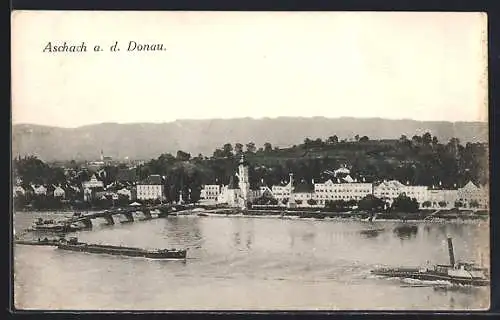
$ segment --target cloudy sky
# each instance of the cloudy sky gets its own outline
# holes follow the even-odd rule
[[[418,120],[487,121],[487,71],[486,16],[479,13],[316,13],[128,12],[15,12],[12,17],[12,104],[13,123],[30,123],[68,127],[104,122],[169,122],[178,119],[297,116],[409,118]],[[85,40],[89,53],[47,53],[42,51],[50,40],[54,44],[79,44]],[[156,52],[126,52],[128,41],[164,44],[167,50]],[[108,52],[108,47],[117,40],[122,50],[117,53]],[[105,52],[92,52],[94,44],[103,45]]]

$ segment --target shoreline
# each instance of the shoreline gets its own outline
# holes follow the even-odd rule
[[[377,213],[377,218],[373,221],[367,221],[372,214],[367,212],[351,211],[343,212],[296,210],[261,210],[251,209],[244,211],[237,208],[227,208],[205,209],[202,211],[193,211],[201,207],[195,207],[168,214],[168,216],[197,216],[201,217],[205,216],[228,217],[265,218],[277,219],[294,220],[356,221],[369,222],[373,223],[378,222],[392,222],[396,221],[412,223],[484,223],[489,223],[489,215],[480,215],[474,214],[470,211],[461,214],[455,211],[446,211],[434,216],[428,211],[422,211],[415,213],[403,214],[405,213]],[[71,215],[81,210],[13,210],[13,214],[20,213],[31,214]],[[106,209],[84,210],[89,213],[102,211]]]
[[[489,219],[436,219],[430,220],[418,219],[420,220],[413,219],[409,219],[405,221],[396,218],[392,219],[377,219],[374,221],[367,221],[364,219],[357,217],[327,217],[323,218],[305,217],[296,216],[266,215],[238,214],[212,213],[207,213],[206,217],[235,218],[244,218],[267,219],[297,220],[304,221],[317,221],[340,222],[365,222],[371,224],[395,222],[421,224],[425,223],[436,224],[448,224],[446,223],[455,224],[472,224],[489,223]],[[183,215],[186,216],[193,216],[202,217],[204,216],[190,215]]]

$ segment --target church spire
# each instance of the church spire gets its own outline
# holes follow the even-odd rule
[[[245,158],[244,154],[242,154],[239,162],[240,165],[247,165],[248,163]]]

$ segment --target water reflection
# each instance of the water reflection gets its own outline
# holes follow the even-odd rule
[[[247,240],[246,245],[247,249],[249,249],[250,250],[252,245],[253,239],[253,229],[252,231],[248,231],[247,234]]]
[[[437,226],[438,236],[447,235],[448,233],[447,225],[441,224]]]
[[[188,245],[196,248],[200,248],[204,241],[200,228],[199,223],[199,219],[188,218],[184,217],[169,217],[165,219],[163,225],[164,238]]]
[[[460,237],[461,238],[465,236],[464,229],[464,225],[458,224],[452,224],[448,226],[448,232],[450,232]]]
[[[414,225],[402,225],[394,228],[393,232],[401,239],[404,240],[408,239],[413,238],[417,235],[418,231],[418,226]]]
[[[448,286],[434,286],[433,289],[436,292],[438,292],[446,295],[449,292],[458,292],[468,294],[478,294],[480,290],[481,289],[476,287],[470,286],[450,285]]]
[[[381,233],[385,231],[385,229],[367,229],[369,230],[364,230],[360,231],[360,233],[363,237],[368,238],[374,238],[378,237]]]
[[[236,247],[239,246],[239,245],[241,242],[240,232],[235,232],[233,235],[233,237],[234,243]]]
[[[431,232],[431,227],[429,225],[425,225],[424,228],[423,228],[426,233],[427,233]]]
[[[293,248],[295,244],[295,235],[292,231],[290,234],[290,248]]]
[[[302,240],[306,243],[314,243],[314,240],[316,236],[316,233],[312,232],[307,232],[302,235]]]
[[[455,285],[451,286],[438,286],[433,288],[433,291],[437,294],[448,298],[448,304],[450,309],[467,309],[479,303],[479,305],[487,306],[487,294],[484,290],[484,288],[481,288],[469,286],[458,286]]]

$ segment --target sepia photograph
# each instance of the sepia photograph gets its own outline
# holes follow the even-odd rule
[[[11,164],[12,297],[14,310],[86,311],[303,310],[344,311],[477,311],[490,309],[490,199],[488,121],[488,42],[487,14],[479,12],[261,12],[156,11],[25,11],[11,13],[12,135]]]

